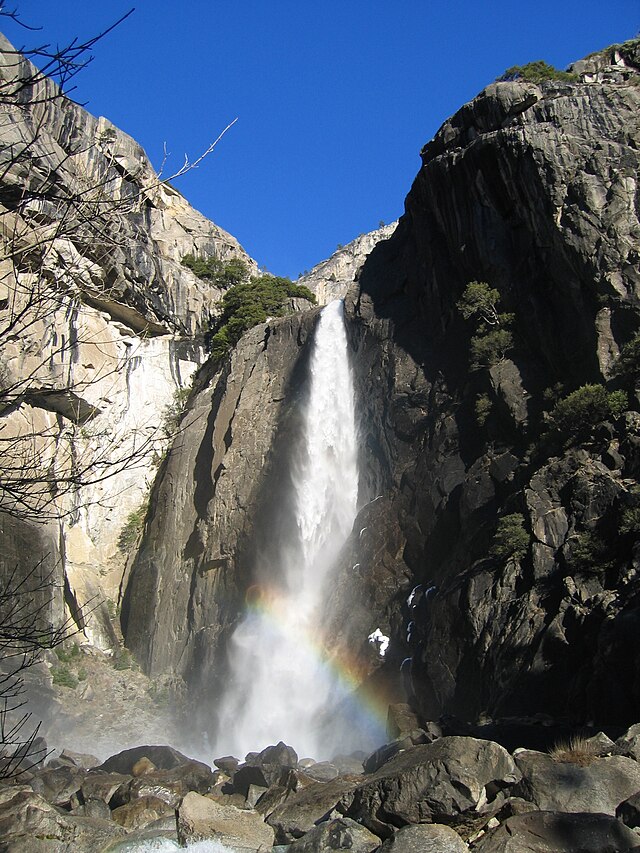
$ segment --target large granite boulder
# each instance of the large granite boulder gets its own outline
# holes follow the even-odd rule
[[[564,812],[590,812],[614,815],[619,804],[640,790],[640,765],[632,759],[621,756],[595,757],[585,766],[573,762],[569,753],[567,761],[556,760],[549,755],[533,751],[523,750],[516,753],[515,762],[522,775],[522,781],[518,787],[521,795],[530,800],[541,810]]]
[[[273,831],[256,812],[238,809],[232,806],[226,806],[191,791],[184,799],[177,810],[178,837],[181,844],[206,839],[214,839],[234,849],[255,850],[272,847],[274,836]]]
[[[470,814],[478,814],[499,791],[515,784],[520,778],[520,772],[508,752],[497,744],[465,737],[444,737],[432,743],[416,746],[397,755],[358,785],[346,813],[384,837],[390,836],[394,827],[420,823],[439,823],[456,824]]]
[[[604,853],[629,853],[640,850],[640,840],[637,834],[615,819],[601,814],[539,812],[511,817],[499,827],[479,840],[473,849],[477,853]]]
[[[437,824],[418,824],[401,828],[385,841],[381,849],[381,853],[464,853],[469,850],[468,846],[454,830],[448,826]]]
[[[348,818],[342,817],[331,820],[323,821],[309,831],[300,839],[288,845],[287,849],[294,853],[328,853],[332,851],[349,849],[355,853],[371,853],[380,847],[380,839],[360,824]]]
[[[54,807],[35,792],[19,788],[3,796],[0,803],[0,849],[5,853],[62,853],[71,849],[81,850],[87,853],[99,853],[104,850],[108,843],[124,836],[127,831],[113,821],[67,814]]]

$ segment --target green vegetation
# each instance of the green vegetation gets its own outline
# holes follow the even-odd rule
[[[204,257],[188,254],[181,259],[182,265],[192,270],[195,275],[203,280],[209,281],[216,286],[222,289],[227,289],[247,279],[250,274],[247,265],[241,258],[233,258],[227,261],[223,262],[214,256]]]
[[[513,338],[511,332],[507,329],[499,328],[484,332],[480,332],[471,339],[470,351],[472,360],[471,365],[473,369],[477,369],[498,364],[504,357],[506,353],[513,345]]]
[[[116,671],[123,671],[133,668],[134,663],[131,655],[128,650],[123,648],[115,653],[113,660],[113,666]]]
[[[169,688],[165,685],[158,684],[157,682],[152,682],[147,689],[147,693],[155,706],[159,708],[166,708],[170,702],[170,693]]]
[[[477,369],[494,365],[503,359],[505,354],[513,345],[513,338],[510,328],[514,319],[514,314],[498,312],[498,304],[500,297],[499,291],[490,287],[486,282],[471,281],[467,285],[460,299],[456,304],[464,319],[474,324],[475,332],[470,341],[471,369]]]
[[[625,383],[634,384],[640,376],[640,334],[637,334],[633,339],[623,346],[614,367],[614,374],[622,379]]]
[[[121,552],[127,554],[136,543],[142,531],[148,507],[148,499],[145,499],[142,504],[128,515],[127,520],[122,528],[118,537],[118,547]]]
[[[525,517],[519,513],[512,513],[499,519],[491,551],[492,555],[500,559],[514,558],[520,561],[526,554],[529,547],[530,537],[525,528]]]
[[[74,643],[70,643],[64,646],[59,646],[55,649],[55,653],[59,661],[64,664],[72,662],[78,659],[81,654],[79,647]]]
[[[245,331],[263,322],[270,316],[283,316],[286,312],[286,300],[291,297],[299,297],[315,303],[315,296],[305,285],[295,285],[290,279],[263,274],[232,286],[223,296],[222,305],[222,312],[207,338],[208,347],[214,361],[221,361],[240,338]]]
[[[163,410],[161,428],[166,438],[174,437],[180,426],[191,390],[191,386],[184,386],[175,391],[171,402],[165,406]]]
[[[586,384],[557,402],[550,415],[550,421],[553,427],[567,440],[578,438],[590,432],[594,426],[607,419],[616,419],[628,408],[628,399],[625,391],[614,391],[609,393],[603,385],[595,384]]]
[[[484,426],[492,408],[492,402],[487,394],[482,394],[477,397],[475,404],[475,408],[476,420],[479,426]]]
[[[54,685],[66,687],[74,690],[78,685],[78,680],[67,664],[62,664],[57,667],[52,667],[51,672],[53,683]]]
[[[624,510],[621,517],[619,531],[622,534],[632,534],[636,536],[640,533],[640,507],[632,507]]]
[[[580,570],[584,571],[605,570],[611,567],[611,549],[600,535],[593,531],[587,531],[578,534],[570,540],[570,547],[567,557],[567,561],[572,571]]]
[[[560,70],[542,60],[537,60],[521,66],[514,66],[507,69],[502,76],[498,78],[498,81],[507,81],[522,80],[537,83],[548,81],[563,82],[573,82],[579,79],[577,75],[572,73]]]

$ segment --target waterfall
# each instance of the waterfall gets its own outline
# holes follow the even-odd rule
[[[278,580],[249,589],[247,613],[230,640],[230,680],[220,706],[218,754],[233,754],[239,757],[283,740],[295,748],[299,755],[326,757],[327,746],[319,730],[319,722],[336,692],[335,680],[323,657],[321,608],[324,588],[339,553],[352,528],[357,508],[358,472],[353,388],[341,299],[323,308],[315,333],[309,368],[309,388],[302,419],[302,440],[291,463],[292,512],[286,533],[277,544]]]

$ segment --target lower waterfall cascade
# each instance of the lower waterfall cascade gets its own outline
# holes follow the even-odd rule
[[[279,579],[251,587],[248,593],[246,613],[229,641],[230,677],[219,707],[218,753],[242,757],[250,750],[260,750],[283,739],[301,754],[319,759],[329,757],[326,731],[322,734],[320,722],[333,705],[344,699],[345,691],[335,670],[324,657],[322,638],[322,601],[335,562],[352,528],[357,510],[358,489],[357,436],[353,386],[341,299],[324,307],[316,328],[309,364],[308,394],[302,414],[302,438],[291,462],[291,483],[293,512],[286,535],[277,542]]]

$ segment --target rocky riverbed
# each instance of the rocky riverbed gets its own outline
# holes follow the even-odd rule
[[[349,849],[358,853],[429,851],[433,853],[454,853],[471,850],[480,853],[595,853],[640,850],[640,725],[633,726],[614,741],[602,732],[578,735],[547,750],[511,746],[513,742],[553,742],[559,733],[542,720],[505,721],[491,725],[496,740],[461,733],[456,721],[421,722],[405,707],[391,707],[389,730],[398,736],[370,755],[337,756],[328,763],[299,758],[294,749],[281,742],[244,758],[219,757],[210,766],[166,746],[143,745],[122,751],[101,762],[93,755],[64,751],[0,784],[0,850],[4,853],[167,850],[206,842],[197,849],[305,853]]]

